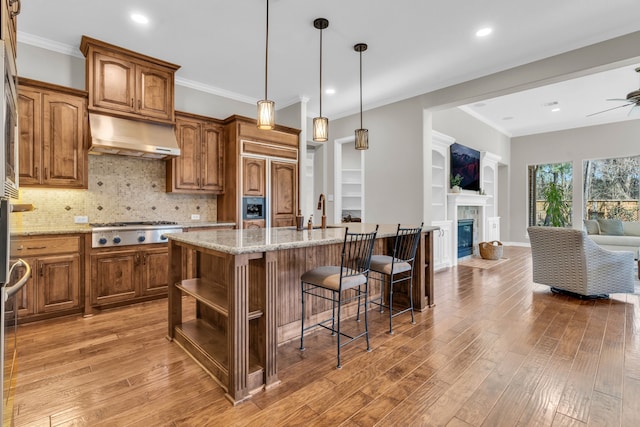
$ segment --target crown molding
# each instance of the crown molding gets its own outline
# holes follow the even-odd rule
[[[78,46],[74,46],[58,42],[28,33],[18,31],[18,42],[30,45],[52,51],[75,57],[84,59],[84,55],[80,51]]]

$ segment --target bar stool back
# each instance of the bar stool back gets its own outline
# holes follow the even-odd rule
[[[376,224],[375,231],[370,233],[350,233],[346,227],[341,256],[341,266],[321,266],[305,272],[301,277],[301,292],[302,306],[300,351],[305,350],[304,343],[304,331],[320,326],[331,331],[332,335],[337,335],[337,369],[341,368],[341,348],[359,338],[366,337],[367,351],[371,351],[369,341],[367,311],[368,289],[368,280],[371,258],[378,227]],[[365,326],[364,331],[352,336],[340,331],[341,308],[345,303],[358,299],[358,312],[362,303],[365,308]],[[328,300],[332,303],[331,317],[305,327],[305,299],[306,295]],[[341,342],[341,337],[347,338],[346,342]],[[353,293],[343,292],[352,289]]]
[[[380,280],[381,284],[381,289],[380,296],[369,301],[371,303],[379,306],[381,314],[384,308],[389,309],[389,333],[393,335],[393,327],[392,325],[393,317],[409,311],[411,312],[411,323],[415,324],[412,293],[413,271],[417,249],[423,226],[422,222],[418,228],[402,228],[399,223],[394,242],[393,251],[391,255],[373,255],[371,261],[371,271],[377,273],[376,277],[372,276],[372,279]],[[403,283],[407,283],[406,290],[409,297],[409,306],[404,308],[396,308],[393,301],[394,287]],[[384,299],[386,293],[388,296],[388,304],[385,304]],[[385,291],[385,286],[388,282],[388,295]]]

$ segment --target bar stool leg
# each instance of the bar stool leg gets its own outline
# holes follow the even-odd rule
[[[341,347],[340,343],[341,339],[340,328],[340,319],[341,309],[340,311],[341,303],[341,293],[342,292],[338,291],[338,308],[337,321],[338,325],[337,330],[337,369],[341,369],[341,358],[340,360],[341,352]],[[335,303],[335,296],[334,298],[334,305]]]
[[[301,282],[301,308],[302,306],[301,315],[301,329],[300,350],[303,351],[305,350],[303,342],[304,338],[304,329],[305,307],[304,286],[304,282]]]

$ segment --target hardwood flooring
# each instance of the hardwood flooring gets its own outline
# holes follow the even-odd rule
[[[335,345],[325,330],[304,339],[307,351],[300,352],[296,341],[279,348],[279,371],[282,384],[233,408],[218,385],[174,343],[166,341],[166,299],[104,312],[90,318],[74,317],[21,326],[19,333],[19,372],[16,396],[16,426],[82,425],[135,426],[196,426],[327,425],[356,426],[437,425],[458,426],[640,426],[640,295],[614,294],[607,300],[584,301],[550,293],[548,286],[532,284],[530,253],[527,248],[504,247],[506,261],[488,270],[461,266],[435,274],[436,307],[416,314],[417,324],[411,326],[408,313],[394,319],[394,335],[387,334],[387,318],[371,311],[372,352],[366,353],[363,340],[344,348],[342,370],[335,370]]]

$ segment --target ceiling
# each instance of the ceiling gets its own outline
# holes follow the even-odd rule
[[[334,88],[335,95],[322,94],[323,115],[333,119],[356,113],[359,107],[358,55],[353,49],[354,44],[365,41],[370,47],[363,55],[363,102],[365,110],[453,85],[640,30],[640,2],[636,0],[540,0],[533,2],[516,2],[512,0],[394,0],[270,0],[268,98],[274,100],[278,109],[308,99],[308,115],[319,115],[319,31],[313,27],[313,19],[320,17],[328,18],[330,25],[323,33],[323,89]],[[108,0],[31,0],[23,2],[18,22],[18,41],[81,56],[78,48],[82,34],[181,65],[176,77],[178,83],[250,103],[264,98],[265,44],[265,0]],[[627,93],[640,87],[640,77],[631,66],[502,97],[468,105],[464,109],[510,136],[515,136],[628,119],[624,108],[586,118],[587,114],[620,105],[605,99],[625,97]],[[136,24],[129,17],[134,12],[145,14],[151,21],[145,25]],[[494,32],[483,38],[475,37],[476,30],[491,26]],[[547,104],[557,101],[560,111],[551,113]]]

